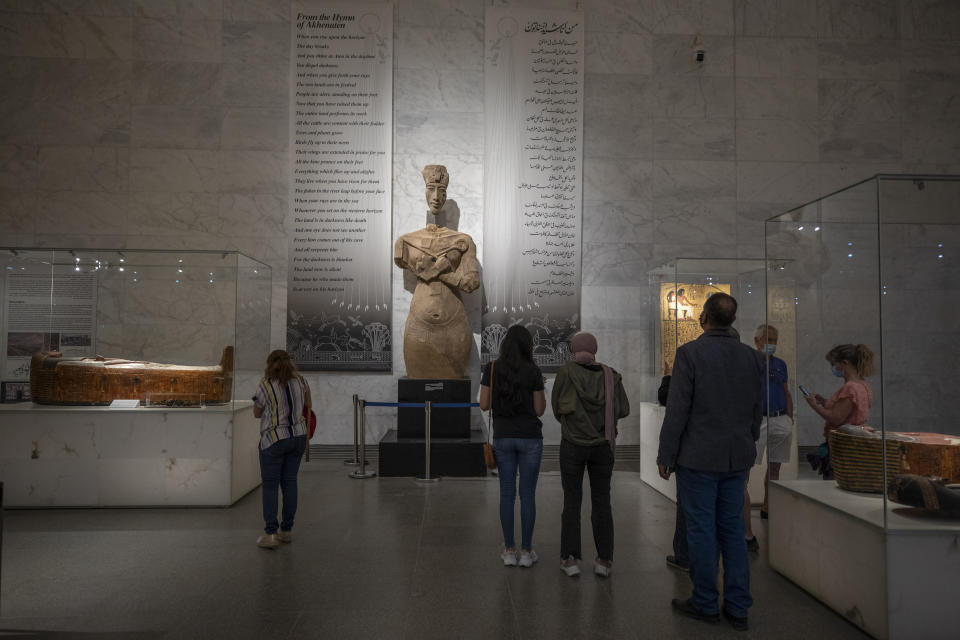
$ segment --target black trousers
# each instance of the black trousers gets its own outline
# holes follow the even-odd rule
[[[591,520],[594,540],[598,559],[613,561],[614,533],[610,493],[614,456],[609,444],[587,447],[574,444],[562,439],[559,456],[564,502],[561,532],[561,557],[566,558],[570,556],[581,559],[581,511],[584,469],[589,474],[591,499]]]

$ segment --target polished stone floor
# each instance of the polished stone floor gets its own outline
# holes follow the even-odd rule
[[[689,595],[689,578],[664,566],[673,530],[674,505],[641,482],[636,472],[615,471],[613,497],[616,525],[616,556],[611,578],[594,577],[589,559],[581,577],[570,579],[558,570],[561,487],[557,472],[542,472],[537,492],[538,518],[534,542],[541,561],[531,569],[503,568],[500,561],[497,479],[446,479],[431,486],[400,478],[352,480],[341,463],[307,462],[301,472],[300,506],[293,543],[271,552],[254,546],[261,527],[259,489],[228,509],[168,509],[11,511],[5,512],[0,596],[0,638],[230,638],[430,639],[685,638],[866,638],[859,630],[768,567],[764,548],[766,523],[754,518],[762,552],[752,555],[752,589],[755,601],[747,633],[677,617],[670,611],[670,599]],[[588,497],[584,517],[585,558],[592,559]]]

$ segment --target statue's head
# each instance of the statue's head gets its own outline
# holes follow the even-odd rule
[[[438,214],[442,208],[446,200],[446,191],[449,180],[449,175],[444,165],[428,165],[423,168],[422,174],[425,181],[426,197],[430,212],[434,215]]]

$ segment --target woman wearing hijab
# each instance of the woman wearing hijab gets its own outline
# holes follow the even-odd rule
[[[610,574],[613,559],[614,537],[610,490],[613,467],[617,420],[629,414],[629,405],[620,374],[609,367],[596,361],[597,340],[591,333],[580,332],[570,341],[574,359],[558,370],[551,397],[553,413],[561,425],[562,440],[559,453],[564,500],[561,535],[561,570],[570,577],[580,574],[579,562],[581,557],[580,522],[584,469],[589,474],[592,506],[591,520],[597,555],[594,570],[597,575],[606,576]]]

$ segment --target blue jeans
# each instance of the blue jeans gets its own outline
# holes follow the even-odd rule
[[[275,534],[279,528],[286,532],[292,529],[297,506],[297,475],[301,460],[306,448],[306,436],[297,436],[282,439],[260,452],[259,456],[262,482],[262,501],[265,526],[264,531],[268,534]],[[278,524],[277,518],[278,504],[278,487],[283,492],[282,521]]]
[[[515,547],[514,526],[514,508],[517,491],[517,477],[519,469],[519,492],[521,504],[521,549],[532,550],[532,539],[536,516],[535,492],[542,458],[543,442],[541,438],[494,438],[494,444],[500,484],[500,520],[506,549]]]
[[[689,567],[689,555],[687,541],[687,533],[682,504],[679,493],[677,499],[676,509],[675,528],[673,540],[673,547],[675,562],[679,565],[685,567]]]
[[[744,536],[743,502],[746,471],[726,472],[699,471],[679,466],[676,469],[678,496],[683,509],[686,526],[691,578],[693,585],[692,603],[704,614],[719,613],[717,582],[718,560],[718,546],[723,559],[723,606],[733,616],[746,617],[753,602],[749,590],[749,565]]]

